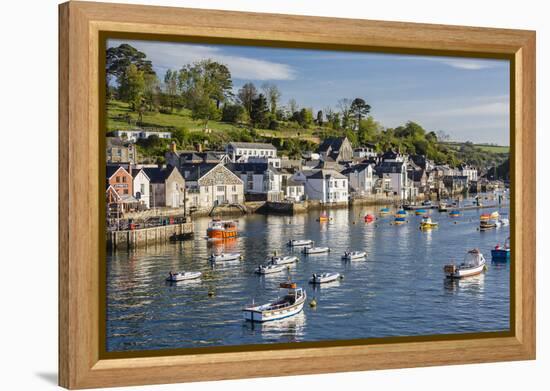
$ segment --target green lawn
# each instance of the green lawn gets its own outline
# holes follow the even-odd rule
[[[480,144],[474,146],[484,152],[503,153],[509,153],[509,149],[511,149],[507,146],[503,146],[483,145],[478,145]]]

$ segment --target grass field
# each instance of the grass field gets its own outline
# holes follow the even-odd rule
[[[511,149],[507,146],[495,146],[491,145],[475,144],[474,146],[482,151],[486,152],[501,153],[509,153],[509,149]]]

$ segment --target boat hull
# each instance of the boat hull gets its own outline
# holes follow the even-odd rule
[[[475,267],[460,269],[453,273],[448,273],[446,274],[447,278],[454,279],[458,279],[466,277],[468,277],[480,274],[484,269],[485,267],[485,263]]]
[[[235,230],[213,229],[208,229],[207,231],[207,235],[209,239],[225,239],[236,238],[237,236],[237,231]]]
[[[245,321],[256,322],[262,323],[265,322],[274,321],[287,318],[295,315],[301,312],[303,308],[306,298],[306,294],[304,293],[303,297],[298,300],[297,302],[290,306],[284,308],[271,310],[264,310],[266,311],[252,309],[247,308],[243,309],[243,317]]]
[[[491,252],[491,256],[493,260],[499,260],[504,261],[509,260],[510,256],[510,251],[508,250],[492,250]]]

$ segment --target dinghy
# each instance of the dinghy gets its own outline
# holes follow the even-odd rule
[[[242,259],[242,257],[240,253],[220,253],[218,254],[211,254],[210,259],[211,262],[219,262],[236,261]]]
[[[328,273],[323,273],[319,274],[315,273],[312,276],[309,281],[310,283],[315,284],[329,283],[330,282],[335,281],[340,278],[340,273],[335,272],[331,273],[330,272]]]
[[[306,254],[318,254],[330,252],[330,248],[328,247],[307,247],[303,249],[303,252]]]
[[[277,273],[286,270],[286,266],[281,264],[269,264],[267,265],[260,265],[255,271],[256,274],[263,274],[261,275]]]
[[[491,249],[491,254],[493,261],[505,261],[509,260],[510,256],[510,250],[509,239],[511,238],[507,238],[503,247],[499,244],[496,245],[492,251]]]
[[[176,282],[195,279],[201,277],[202,273],[198,271],[189,271],[185,272],[176,272],[178,273],[169,272],[169,277],[165,280],[171,282]]]
[[[291,264],[299,261],[297,256],[282,256],[284,257],[278,256],[274,256],[270,258],[270,263],[274,265],[280,265]]]
[[[313,240],[305,239],[300,239],[302,240],[296,239],[294,240],[289,240],[288,245],[288,246],[293,247],[310,246],[314,244]]]
[[[484,270],[486,262],[483,256],[479,250],[475,249],[468,251],[462,263],[458,265],[452,264],[445,265],[444,270],[447,278],[456,279],[465,277],[472,276],[479,274]]]
[[[353,260],[365,258],[367,255],[367,253],[363,251],[346,251],[342,257],[342,259],[347,260]]]
[[[281,283],[280,288],[287,290],[287,293],[282,297],[270,303],[257,306],[252,305],[243,309],[244,320],[255,322],[264,322],[282,319],[295,315],[301,312],[307,297],[306,292],[295,283],[291,282]]]
[[[420,225],[420,229],[424,230],[428,230],[439,227],[438,226],[438,223],[433,221],[432,221],[430,217],[424,217],[421,222]]]

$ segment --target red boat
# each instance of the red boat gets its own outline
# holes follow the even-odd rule
[[[210,221],[207,231],[207,235],[209,239],[222,239],[233,238],[237,237],[237,223],[234,221],[224,221],[218,219]]]
[[[371,222],[375,220],[375,216],[372,214],[367,214],[366,216],[365,214],[364,221],[368,223],[369,222]]]

